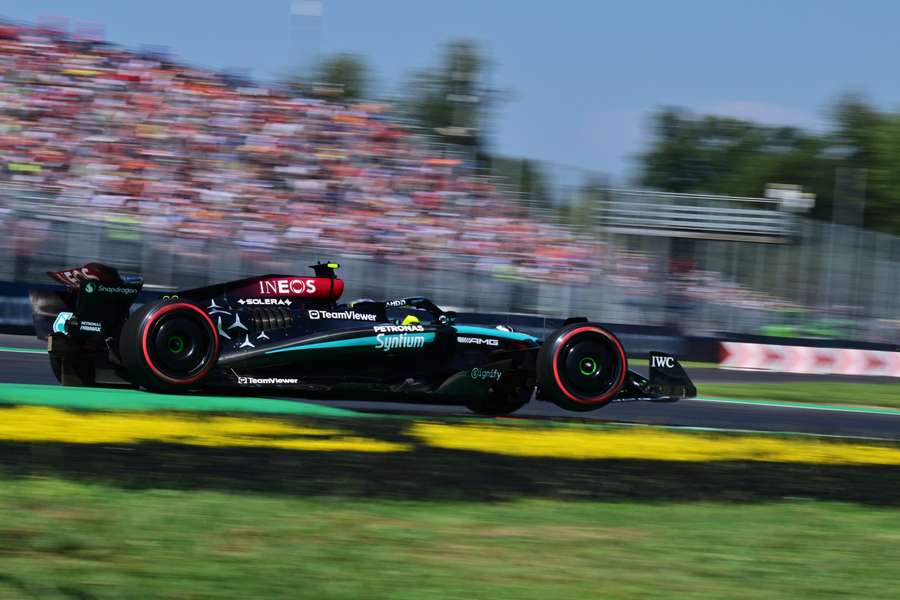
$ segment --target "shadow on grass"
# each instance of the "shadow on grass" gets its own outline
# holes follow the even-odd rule
[[[201,489],[313,496],[336,496],[424,500],[493,501],[532,498],[657,502],[695,500],[722,501],[768,501],[789,498],[805,498],[890,506],[900,506],[900,466],[843,466],[752,462],[716,462],[698,463],[642,460],[575,460],[548,458],[526,458],[448,450],[417,445],[410,452],[384,453],[318,452],[232,447],[201,447],[156,443],[129,445],[108,445],[1,443],[0,448],[0,476],[48,475],[131,488]],[[405,437],[406,420],[341,420],[341,426],[380,440],[412,441]]]

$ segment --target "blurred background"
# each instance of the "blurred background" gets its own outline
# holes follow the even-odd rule
[[[775,38],[768,47],[738,50],[748,39],[764,44],[751,27],[728,33],[743,11],[732,9],[714,32],[706,27],[716,15],[715,3],[690,2],[677,14],[597,7],[480,9],[465,1],[453,8],[422,8],[407,2],[379,3],[262,2],[257,13],[199,1],[180,14],[172,2],[126,11],[103,2],[0,4],[0,114],[0,282],[45,282],[44,272],[98,260],[144,274],[149,285],[175,289],[264,272],[304,273],[315,259],[339,260],[351,295],[376,298],[420,294],[457,309],[588,316],[609,323],[661,326],[694,335],[744,334],[898,343],[900,334],[900,116],[881,106],[882,84],[858,85],[868,75],[853,60],[890,60],[889,48],[874,48],[835,13],[826,17],[793,7],[790,24],[766,21],[778,5],[763,3],[753,13]],[[791,61],[803,62],[814,38],[797,23],[842,34],[824,87],[793,82]],[[646,23],[647,30],[627,37],[610,29],[612,20]],[[29,318],[24,304],[4,303],[5,319]],[[802,76],[820,81],[822,59]],[[494,35],[491,26],[503,18],[508,26]],[[364,26],[375,17],[380,31]]]

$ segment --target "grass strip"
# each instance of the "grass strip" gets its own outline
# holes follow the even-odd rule
[[[701,396],[741,399],[764,400],[778,402],[816,403],[873,406],[900,408],[900,381],[896,383],[797,382],[785,383],[719,384],[699,384],[698,389]]]
[[[0,598],[189,599],[247,598],[339,600],[360,598],[402,600],[478,598],[533,600],[584,598],[669,600],[673,598],[796,599],[831,597],[894,599],[900,582],[900,521],[897,510],[829,502],[793,501],[770,503],[607,503],[546,500],[519,500],[502,503],[453,502],[301,497],[170,490],[132,490],[49,479],[4,479],[0,485],[0,512],[5,516],[0,531]]]
[[[298,401],[279,400],[242,396],[230,396],[155,394],[131,389],[113,388],[92,388],[64,387],[55,385],[19,384],[0,384],[0,405],[33,405],[94,410],[171,410],[267,413],[333,417],[352,417],[365,415],[354,411]]]

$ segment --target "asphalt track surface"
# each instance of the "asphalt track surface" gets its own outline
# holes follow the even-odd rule
[[[887,439],[900,439],[900,411],[847,407],[798,406],[763,402],[709,399],[701,398],[673,403],[652,403],[646,402],[611,404],[596,412],[575,414],[563,410],[548,402],[533,401],[515,413],[514,418],[581,420],[595,422],[644,424],[717,429],[785,432]],[[0,336],[0,383],[41,384],[55,384],[46,355],[37,351],[44,347],[37,339],[18,336]],[[894,383],[896,379],[800,376],[785,374],[736,372],[713,369],[689,369],[689,373],[702,392],[702,383],[735,383],[795,381],[820,381],[823,385],[823,400],[827,402],[827,383],[834,381],[852,381]],[[471,415],[465,407],[363,401],[302,399],[308,402],[373,413],[428,415],[432,416]],[[22,352],[11,352],[9,348],[21,348]]]

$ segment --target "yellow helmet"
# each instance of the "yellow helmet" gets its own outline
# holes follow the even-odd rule
[[[408,315],[404,317],[404,318],[401,324],[404,325],[416,325],[420,323],[420,319],[414,315]]]

